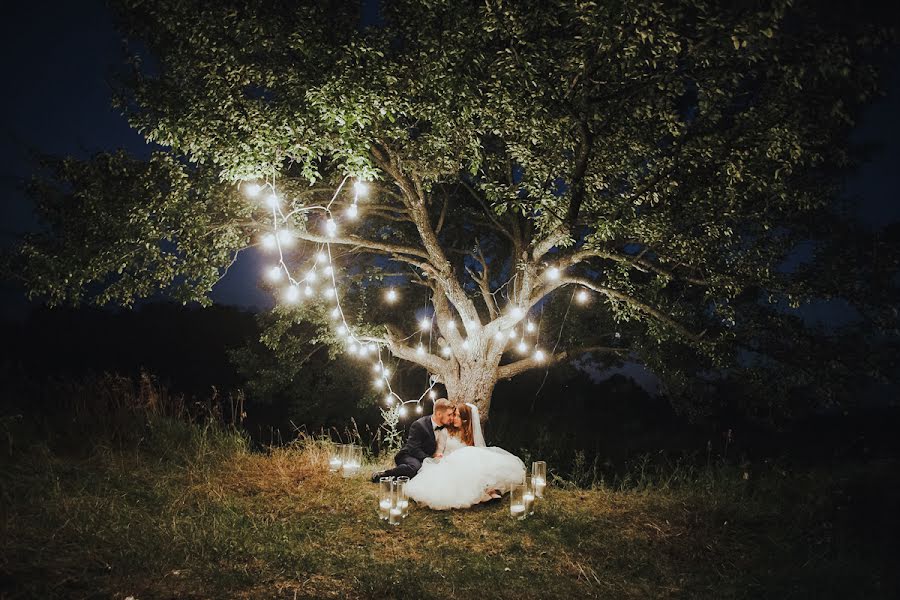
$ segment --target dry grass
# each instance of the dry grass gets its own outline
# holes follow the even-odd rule
[[[264,454],[250,453],[238,442],[213,439],[226,434],[195,430],[190,445],[177,430],[166,434],[183,444],[177,452],[161,439],[137,451],[98,451],[83,459],[62,457],[36,447],[0,462],[3,505],[0,524],[0,598],[222,598],[627,598],[890,597],[897,589],[881,547],[861,549],[851,537],[835,544],[836,529],[814,528],[824,520],[835,521],[824,490],[810,477],[769,488],[739,480],[662,490],[625,491],[552,489],[531,520],[511,522],[505,504],[482,505],[466,511],[437,512],[416,508],[401,526],[392,529],[375,517],[375,488],[363,478],[345,479],[327,473],[326,448],[311,438]]]

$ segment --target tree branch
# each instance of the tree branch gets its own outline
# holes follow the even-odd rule
[[[543,366],[547,366],[561,362],[567,359],[591,352],[599,352],[615,354],[624,354],[628,351],[623,348],[618,348],[603,346],[587,346],[559,352],[540,361],[532,356],[515,362],[500,366],[498,370],[498,379],[508,379],[528,370]]]

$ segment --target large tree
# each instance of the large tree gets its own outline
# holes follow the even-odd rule
[[[118,103],[136,129],[159,148],[148,161],[108,153],[87,161],[50,161],[51,174],[33,187],[35,202],[48,227],[23,246],[30,289],[52,302],[86,299],[125,304],[163,289],[185,300],[203,300],[239,251],[269,239],[273,226],[288,230],[300,243],[275,253],[272,262],[302,278],[324,248],[332,255],[346,323],[355,342],[373,343],[437,377],[453,400],[477,401],[487,416],[494,383],[533,368],[593,353],[601,359],[641,361],[665,378],[671,392],[740,372],[771,383],[773,368],[816,385],[823,356],[799,317],[785,309],[813,298],[840,296],[875,324],[896,264],[885,255],[871,260],[871,246],[834,203],[835,191],[850,162],[847,140],[857,109],[877,90],[876,52],[886,41],[881,30],[810,2],[772,1],[725,3],[700,0],[591,2],[407,0],[383,3],[383,22],[362,28],[357,6],[347,2],[120,1],[114,7],[132,52],[129,71],[121,80]],[[371,312],[375,289],[402,285],[401,310]],[[418,349],[416,305],[433,313],[432,344]],[[250,183],[273,185],[281,211],[245,193]],[[355,180],[370,182],[357,220],[348,218]],[[570,306],[578,290],[589,298],[584,308]],[[802,245],[816,249],[810,260],[797,258]],[[886,283],[880,296],[860,283]],[[527,339],[526,355],[509,341]],[[539,333],[526,324],[541,319]]]

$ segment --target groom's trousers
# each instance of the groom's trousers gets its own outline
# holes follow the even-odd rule
[[[395,458],[396,467],[383,472],[383,476],[390,477],[406,476],[411,478],[414,477],[422,466],[422,461],[405,453],[400,453]]]

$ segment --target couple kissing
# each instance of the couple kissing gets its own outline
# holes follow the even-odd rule
[[[482,432],[478,409],[473,403],[455,405],[444,397],[435,401],[432,415],[420,418],[411,425],[407,441],[394,458],[397,467],[373,474],[372,479],[376,483],[380,477],[408,476],[410,480],[406,487],[408,497],[421,505],[438,510],[465,508],[499,497],[513,485],[522,481],[525,474],[525,465],[519,458],[499,447],[486,446]]]

